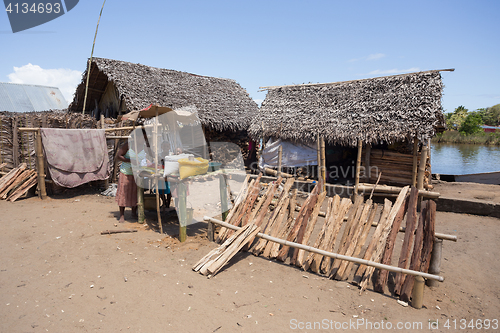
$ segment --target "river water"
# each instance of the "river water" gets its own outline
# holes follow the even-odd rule
[[[500,171],[500,146],[491,146],[468,144],[453,144],[433,143],[431,146],[431,161],[432,173],[447,174],[456,175],[478,173]]]

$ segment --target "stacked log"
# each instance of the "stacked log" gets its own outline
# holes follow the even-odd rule
[[[13,169],[0,179],[0,199],[4,200],[8,200],[13,202],[25,193],[32,187],[37,184],[37,173],[35,170],[27,169],[27,165],[23,163],[18,167]]]
[[[235,255],[237,254],[242,247],[252,242],[255,236],[260,230],[260,228],[254,224],[248,224],[244,226],[230,237],[221,245],[217,248],[211,251],[193,266],[193,270],[197,271],[206,276],[211,277],[218,273],[221,268]]]

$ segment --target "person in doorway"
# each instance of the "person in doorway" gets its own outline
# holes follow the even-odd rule
[[[132,217],[137,220],[137,187],[132,170],[131,159],[135,157],[135,153],[129,146],[128,142],[125,142],[119,149],[117,155],[117,159],[122,162],[120,166],[120,170],[116,196],[115,200],[119,206],[120,214],[119,222],[121,223],[125,222],[124,212],[126,207],[131,207],[132,211]]]

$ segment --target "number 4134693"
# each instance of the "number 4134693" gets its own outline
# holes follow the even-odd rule
[[[61,12],[61,3],[55,3],[54,4],[48,3],[37,3],[39,4],[33,3],[30,7],[28,3],[9,3],[6,8],[6,10],[9,14],[13,13],[16,14],[20,13],[24,14],[31,13],[37,13],[41,14],[46,13],[48,14],[53,13],[57,14]]]
[[[476,320],[472,319],[469,321],[465,319],[459,319],[461,320],[453,319],[454,320],[447,319],[443,326],[446,329],[454,329],[454,330],[458,329],[462,330],[469,329],[478,329],[476,330],[486,329],[484,330],[491,329],[495,330],[499,327],[498,323],[498,319],[483,319],[485,320],[479,319]]]

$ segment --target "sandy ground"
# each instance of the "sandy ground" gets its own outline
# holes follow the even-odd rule
[[[172,220],[166,224],[167,235],[162,235],[130,220],[130,209],[125,212],[130,221],[116,227],[118,213],[114,198],[103,197],[95,192],[70,191],[42,201],[35,197],[20,200],[14,203],[0,201],[2,232],[0,236],[0,332],[255,332],[374,331],[406,325],[407,331],[418,332],[473,331],[471,321],[476,329],[480,321],[500,329],[500,271],[497,259],[500,219],[438,212],[436,232],[458,235],[458,243],[444,241],[441,275],[446,279],[436,288],[425,288],[423,308],[419,310],[399,305],[389,291],[381,295],[369,289],[360,295],[357,287],[349,283],[336,281],[280,263],[245,253],[238,254],[216,277],[209,279],[190,270],[194,263],[217,245],[206,240],[206,224],[199,223],[188,226],[188,242],[180,243],[175,239],[179,227]],[[123,228],[139,230],[135,233],[100,235],[100,231]],[[147,216],[154,220],[154,213]]]

